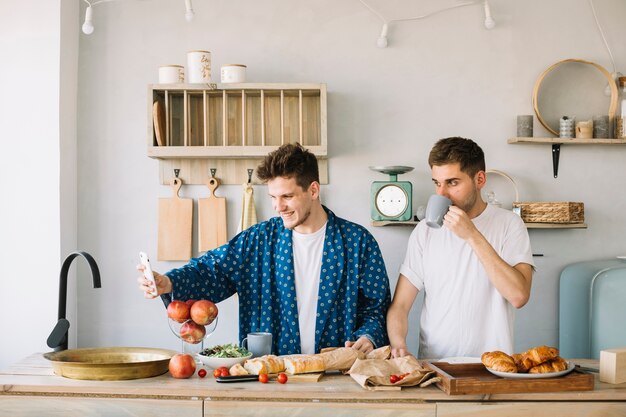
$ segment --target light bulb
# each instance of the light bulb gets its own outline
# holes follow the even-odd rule
[[[185,0],[185,4],[186,10],[185,17],[188,22],[190,22],[193,20],[194,16],[194,12],[192,6],[191,0]]]
[[[387,36],[388,30],[388,25],[389,24],[385,23],[382,28],[381,34],[377,41],[377,46],[380,48],[386,48],[388,44],[388,40]]]
[[[92,6],[88,6],[86,9],[84,22],[82,26],[82,31],[83,33],[88,35],[93,33],[94,29],[94,27],[92,21]]]
[[[491,14],[490,6],[487,0],[485,0],[483,4],[484,5],[484,9],[485,17],[484,25],[486,29],[493,29],[496,25],[496,23]]]

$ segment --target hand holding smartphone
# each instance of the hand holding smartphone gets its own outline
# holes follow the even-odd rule
[[[152,269],[149,260],[148,256],[144,251],[139,253],[141,263],[144,267],[143,276],[148,280],[152,282],[154,286],[151,294],[157,297],[158,293],[156,283]]]

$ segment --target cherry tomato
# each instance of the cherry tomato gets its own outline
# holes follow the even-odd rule
[[[394,384],[398,382],[400,379],[398,375],[392,374],[389,379],[390,381],[390,383]]]
[[[220,372],[220,376],[225,377],[225,376],[229,376],[230,374],[229,375],[229,370],[226,368],[222,368]]]
[[[198,376],[201,378],[203,378],[207,375],[207,371],[204,369],[200,369],[198,372]]]
[[[282,384],[285,384],[288,380],[288,378],[286,374],[284,373],[279,373],[277,377],[277,381]]]
[[[259,374],[258,378],[259,382],[263,383],[267,383],[269,380],[269,378],[267,374],[261,373],[263,374]]]
[[[220,376],[221,376],[221,369],[217,368],[213,370],[213,376],[216,378]]]

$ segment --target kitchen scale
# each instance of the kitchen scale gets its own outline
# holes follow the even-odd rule
[[[406,166],[369,166],[370,169],[390,176],[388,181],[374,181],[371,186],[370,206],[371,208],[371,219],[375,221],[408,221],[412,219],[412,184],[408,181],[397,181],[397,175],[412,171],[415,168]]]

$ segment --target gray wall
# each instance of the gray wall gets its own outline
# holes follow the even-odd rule
[[[390,278],[394,287],[411,229],[407,227],[369,227],[369,183],[384,177],[367,169],[371,165],[410,165],[416,169],[402,178],[414,182],[414,206],[424,204],[433,189],[426,160],[429,149],[437,138],[458,135],[474,138],[484,147],[489,168],[501,169],[515,178],[523,201],[584,201],[588,230],[530,230],[533,251],[539,253],[531,300],[517,315],[517,350],[533,345],[558,343],[558,277],[563,267],[571,262],[624,255],[623,232],[626,201],[619,191],[626,172],[626,148],[602,146],[562,146],[559,178],[553,179],[549,145],[508,145],[506,139],[515,135],[515,115],[532,113],[531,94],[536,77],[548,66],[564,58],[585,58],[613,70],[586,0],[491,1],[497,27],[489,32],[483,28],[482,7],[477,5],[449,11],[424,20],[391,24],[388,49],[375,47],[382,22],[358,1],[221,0],[195,1],[196,19],[186,23],[182,1],[157,0],[102,3],[94,7],[95,32],[91,36],[80,35],[78,85],[78,247],[92,253],[100,263],[104,288],[94,291],[85,276],[78,279],[78,345],[83,346],[135,345],[180,347],[169,327],[160,301],[144,301],[137,289],[135,268],[139,249],[156,254],[157,198],[170,196],[169,187],[159,185],[158,162],[146,156],[146,84],[157,82],[157,67],[163,64],[184,64],[187,50],[207,49],[212,52],[213,78],[219,80],[218,68],[225,63],[247,63],[249,82],[327,82],[330,184],[323,188],[323,202],[339,215],[368,226],[382,248]],[[626,1],[606,0],[595,2],[618,68],[625,69]],[[370,0],[388,18],[410,17],[442,7],[442,2],[432,0],[417,2]],[[237,312],[233,299],[221,303],[221,321],[209,344],[235,341]],[[234,235],[241,202],[241,186],[222,186],[219,191],[228,198],[229,234]],[[511,185],[491,175],[489,186],[507,206],[513,201]],[[256,186],[257,211],[262,220],[273,215],[265,186]],[[204,186],[187,186],[181,195],[194,198],[207,196]],[[181,263],[155,262],[155,269],[163,272]],[[536,123],[534,132],[539,137],[547,133]],[[417,342],[414,330],[409,343],[415,352]]]

